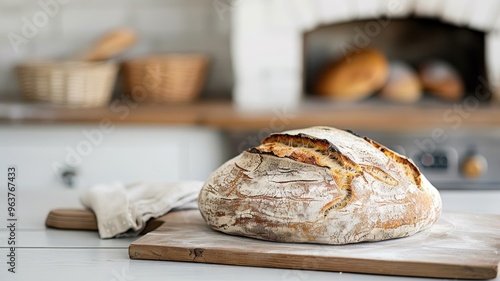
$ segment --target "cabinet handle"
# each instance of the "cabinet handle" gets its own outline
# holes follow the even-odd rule
[[[72,170],[66,170],[61,173],[61,178],[63,182],[66,186],[71,188],[74,187],[74,179],[76,175],[76,171]]]

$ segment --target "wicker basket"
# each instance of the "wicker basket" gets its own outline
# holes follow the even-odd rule
[[[156,56],[130,60],[123,63],[123,70],[125,87],[125,91],[136,101],[163,102],[190,102],[197,98],[205,81],[206,71],[208,63],[207,57],[202,55],[175,55]]]
[[[116,78],[118,68],[116,64],[108,62],[67,61],[69,62],[34,62],[21,64],[16,69],[17,75],[22,97],[26,100],[31,101],[45,102],[57,105],[72,107],[94,107],[103,106],[109,103]]]

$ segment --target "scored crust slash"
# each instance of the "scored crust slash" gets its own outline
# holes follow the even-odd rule
[[[264,139],[261,144],[228,161],[210,176],[200,192],[199,201],[200,212],[207,223],[216,230],[230,234],[239,235],[274,241],[340,244],[383,240],[408,236],[430,227],[439,217],[441,210],[441,200],[438,192],[420,172],[411,160],[366,137],[362,138],[350,132],[326,127],[313,127],[274,134]]]

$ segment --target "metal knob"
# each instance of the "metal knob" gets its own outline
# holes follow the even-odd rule
[[[486,173],[487,169],[487,161],[485,157],[479,154],[473,154],[467,157],[467,158],[463,163],[461,169],[462,174],[466,177],[472,179],[477,178],[481,176]]]

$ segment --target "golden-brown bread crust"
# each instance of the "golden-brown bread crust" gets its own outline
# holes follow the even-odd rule
[[[429,91],[430,94],[447,101],[458,101],[463,97],[464,91],[464,87],[463,82],[457,70],[449,64],[443,61],[431,61],[423,65],[420,70],[420,79],[425,90]]]
[[[396,102],[403,103],[413,103],[419,100],[422,95],[422,87],[418,73],[407,63],[398,61],[390,62],[390,73],[386,84],[380,92],[379,96],[385,99]]]
[[[319,77],[316,84],[316,91],[319,95],[326,96],[343,101],[353,101],[365,98],[381,88],[385,83],[387,79],[389,71],[387,59],[381,52],[373,49],[363,49],[351,53],[338,61],[327,66]]]
[[[98,41],[92,48],[82,55],[82,59],[92,61],[104,60],[109,59],[127,49],[137,42],[137,36],[135,32],[129,29],[125,28],[121,28],[111,32],[107,34]]]
[[[199,205],[202,216],[212,228],[227,233],[274,241],[340,244],[382,240],[407,236],[429,227],[437,220],[441,210],[441,202],[439,194],[409,159],[367,138],[361,138],[346,131],[323,127],[314,127],[271,135],[259,145],[229,161],[211,175],[200,192]]]

